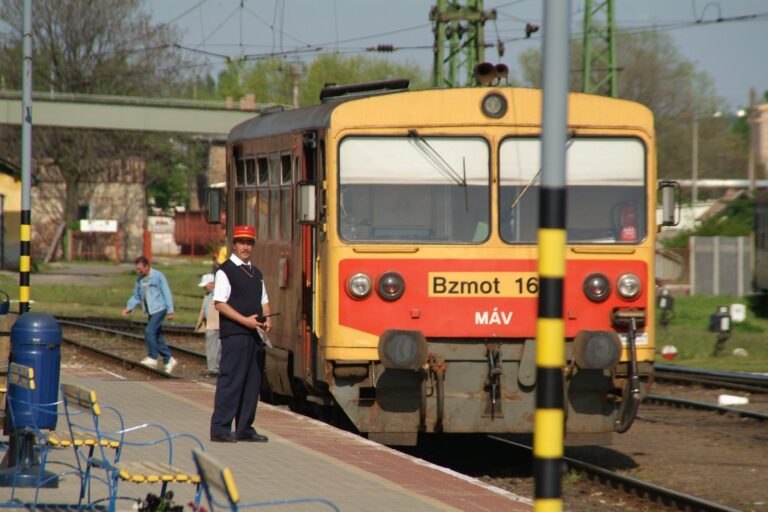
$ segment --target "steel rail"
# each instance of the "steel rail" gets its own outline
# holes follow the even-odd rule
[[[596,480],[605,485],[609,485],[613,488],[621,489],[628,493],[633,493],[638,497],[647,499],[655,503],[659,503],[671,509],[684,510],[691,512],[740,512],[742,511],[702,498],[665,488],[648,482],[625,476],[598,466],[567,457],[561,458],[567,466],[584,472],[591,479]],[[533,450],[530,446],[492,435],[487,436],[494,440],[530,451]]]
[[[157,368],[153,368],[143,365],[136,361],[92,346],[62,335],[62,341],[79,347],[90,352],[95,353],[107,359],[120,362],[126,365],[131,369],[136,368],[151,374],[170,379],[179,379],[180,377],[168,373],[163,370]]]
[[[59,324],[102,332],[144,341],[144,336],[125,332],[86,323],[66,320],[59,320]],[[205,354],[183,347],[169,343],[167,343],[168,347],[181,353],[191,356],[201,358],[206,358]]]
[[[56,316],[57,321],[62,322],[77,322],[104,327],[115,327],[142,330],[146,328],[147,323],[140,321],[124,319],[109,318],[87,317]],[[163,332],[167,334],[173,334],[189,336],[193,336],[198,335],[202,337],[204,334],[195,332],[195,326],[188,324],[173,324],[171,325],[163,325]]]
[[[764,421],[768,420],[768,414],[751,411],[730,407],[726,407],[708,403],[654,394],[647,394],[644,400],[665,405],[670,405],[701,410],[715,411],[724,414],[734,414],[743,417]]]
[[[655,380],[691,383],[695,383],[708,386],[714,386],[751,392],[768,393],[768,374],[762,374],[742,372],[732,372],[691,368],[669,365],[656,364],[655,369]]]

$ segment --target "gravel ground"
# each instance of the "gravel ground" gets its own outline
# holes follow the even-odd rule
[[[566,449],[566,455],[652,483],[720,503],[738,510],[768,512],[768,430],[765,423],[729,415],[643,404],[638,419],[627,434],[613,436],[613,444],[606,447],[575,447]],[[570,473],[563,478],[563,508],[570,511],[645,512],[670,509],[660,504],[654,504],[589,481],[584,477]],[[714,403],[718,394],[743,394],[730,391],[656,385],[654,393]],[[532,479],[497,474],[482,479],[527,497],[533,497]],[[748,408],[755,410],[768,410],[768,396],[752,394]]]

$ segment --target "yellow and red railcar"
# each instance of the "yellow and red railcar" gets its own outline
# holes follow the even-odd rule
[[[320,105],[261,115],[232,129],[227,148],[227,232],[236,224],[256,225],[257,240],[253,258],[266,277],[272,312],[280,312],[270,337],[266,372],[269,388],[276,393],[339,406],[360,431],[391,444],[414,444],[420,434],[436,432],[531,433],[536,389],[537,246],[541,121],[541,91],[508,87],[465,88],[407,91],[399,81],[370,84],[328,88]],[[656,224],[656,144],[651,111],[634,102],[574,93],[569,97],[567,165],[567,271],[564,290],[567,434],[625,431],[654,369],[654,263]]]

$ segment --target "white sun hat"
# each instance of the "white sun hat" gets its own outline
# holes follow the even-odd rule
[[[198,287],[204,287],[208,284],[214,282],[214,274],[210,273],[208,273],[203,275],[202,274],[200,282],[198,283]]]

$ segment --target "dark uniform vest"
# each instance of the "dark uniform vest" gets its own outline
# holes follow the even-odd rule
[[[254,266],[250,276],[245,267],[239,267],[229,259],[221,265],[220,270],[226,274],[231,287],[231,292],[227,303],[243,316],[263,315],[261,302],[262,294],[262,283],[263,277],[260,271]],[[257,340],[261,340],[255,329],[250,329],[222,314],[220,318],[220,338],[237,334],[250,334],[255,336]]]

